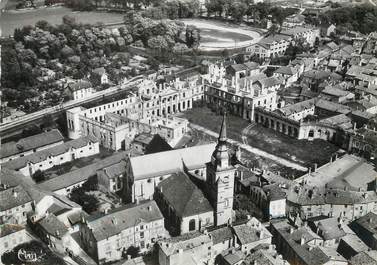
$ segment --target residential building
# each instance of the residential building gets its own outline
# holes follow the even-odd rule
[[[310,45],[310,46],[314,46],[316,39],[320,37],[320,29],[318,28],[310,27],[306,26],[304,27],[300,26],[296,26],[296,27],[285,29],[284,29],[278,34],[289,36],[295,42],[299,41],[302,39],[306,43]]]
[[[61,134],[58,129],[53,129],[53,130],[45,132],[35,135],[23,138],[16,142],[9,142],[1,144],[0,153],[0,163],[3,163],[13,159],[28,155],[33,153],[39,151],[59,145],[63,143],[64,138]]]
[[[96,176],[98,170],[102,169],[111,165],[116,164],[128,157],[129,152],[120,152],[112,155],[96,162],[78,169],[71,171],[59,176],[60,177],[50,179],[38,184],[37,187],[41,188],[41,189],[53,192],[57,194],[65,196],[69,194],[74,188],[80,187],[91,177]]]
[[[91,136],[85,136],[71,141],[65,142],[59,145],[39,151],[35,152],[31,154],[14,159],[2,164],[2,166],[12,170],[18,171],[26,176],[31,176],[37,171],[42,171],[42,172],[55,166],[57,166],[85,157],[91,156],[99,153],[99,141],[95,138]]]
[[[292,84],[296,82],[302,73],[304,69],[304,65],[298,65],[298,67],[296,66],[282,66],[277,69],[273,74],[274,77],[284,79],[283,84],[287,87],[291,86]]]
[[[13,248],[20,244],[26,243],[32,240],[33,238],[27,231],[25,227],[23,226],[11,224],[5,224],[0,227],[0,253],[5,253],[13,250]],[[4,264],[1,261],[0,259],[0,264]]]
[[[348,264],[351,265],[373,265],[377,263],[377,251],[375,250],[367,250],[369,251],[364,251],[359,253],[350,259]]]
[[[251,250],[257,246],[261,244],[271,244],[272,240],[272,236],[270,232],[254,217],[253,217],[244,224],[232,226],[236,237],[235,245],[240,247],[240,249],[245,255],[250,254]]]
[[[164,240],[158,241],[158,257],[160,265],[173,265],[177,264],[184,265],[204,265],[209,263],[207,262],[213,262],[212,249],[212,241],[209,235],[205,233],[195,232],[192,233],[184,234],[180,236]]]
[[[236,239],[234,235],[234,230],[229,226],[225,226],[223,227],[217,228],[208,232],[208,234],[209,234],[213,244],[212,249],[212,253],[214,257],[216,257],[225,251],[227,251],[230,249],[234,249]]]
[[[274,34],[276,35],[270,35],[264,38],[257,43],[252,45],[252,46],[246,48],[246,52],[255,55],[259,58],[264,59],[268,59],[272,57],[275,57],[283,55],[290,44],[292,40],[292,37],[288,35],[278,34]]]
[[[377,215],[373,212],[369,212],[369,213],[353,221],[350,225],[351,228],[362,241],[369,247],[374,250],[377,250],[377,241],[376,237],[377,231],[376,226],[377,228]]]
[[[27,214],[33,210],[33,200],[24,188],[23,186],[19,185],[18,186],[9,188],[4,190],[0,190],[0,224],[8,223],[17,224],[25,224],[27,220]]]
[[[249,196],[252,201],[259,207],[267,218],[280,218],[286,216],[286,190],[289,186],[291,182],[271,172],[262,171],[262,172],[253,171],[242,166],[238,166],[236,174],[236,190]]]
[[[107,73],[104,67],[101,67],[97,68],[92,71],[92,75],[99,79],[99,83],[102,84],[108,84],[109,82],[108,74]]]
[[[67,84],[67,87],[71,94],[72,94],[73,100],[82,99],[82,98],[86,98],[94,93],[95,91],[90,81],[84,80],[76,80],[78,81],[74,81]]]
[[[154,243],[158,240],[167,236],[164,226],[164,219],[157,205],[154,201],[149,201],[138,205],[126,206],[112,210],[105,214],[93,215],[86,218],[80,229],[80,235],[86,252],[100,264],[121,259],[123,254],[125,254],[127,250],[130,246],[139,247],[141,252],[145,252],[152,249]]]
[[[103,168],[97,171],[98,189],[106,193],[108,192],[113,193],[120,191],[123,187],[123,186],[125,175],[127,165],[126,161],[121,160],[120,162],[111,165]]]
[[[321,91],[320,97],[325,99],[331,101],[338,103],[342,103],[353,100],[355,98],[355,94],[349,91],[341,89],[336,87],[329,86],[327,87]]]
[[[46,243],[50,248],[59,253],[62,254],[66,253],[66,250],[70,248],[72,243],[72,239],[70,236],[68,228],[53,214],[48,213],[45,217],[32,224],[33,231],[38,235],[40,239]]]
[[[282,25],[283,27],[292,28],[298,26],[303,26],[305,23],[305,16],[304,16],[300,14],[293,14],[285,18]]]
[[[296,228],[290,224],[289,225],[287,219],[271,223],[271,229],[274,240],[273,241],[276,246],[277,251],[283,255],[283,258],[287,260],[290,264],[307,265],[321,265],[325,264],[327,265],[334,264],[331,257],[320,248],[323,243],[322,239],[308,228],[306,227],[302,227]],[[347,263],[340,263],[345,265]]]

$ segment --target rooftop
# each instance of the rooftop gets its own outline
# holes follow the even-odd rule
[[[160,248],[164,251],[164,253],[168,256],[173,255],[171,254],[176,253],[181,249],[184,251],[194,249],[197,247],[199,247],[204,244],[210,244],[212,241],[209,235],[207,234],[203,234],[200,232],[191,232],[193,233],[189,233],[181,235],[180,236],[162,240],[159,241]]]
[[[377,173],[373,165],[369,163],[364,159],[354,155],[347,154],[342,157],[337,159],[331,163],[326,164],[315,171],[307,174],[296,180],[300,181],[304,180],[307,185],[319,187],[323,186],[329,183],[331,186],[335,186],[341,189],[345,187],[350,187],[358,190],[360,187],[365,188],[366,185],[377,177]]]
[[[171,174],[182,170],[184,165],[189,169],[193,169],[206,166],[204,165],[210,161],[212,153],[216,146],[215,142],[210,144],[196,146],[150,154],[130,158],[131,167],[133,174],[135,180]],[[150,165],[147,167],[144,165]]]
[[[12,224],[5,224],[1,226],[0,227],[0,238],[2,238],[4,237],[23,230],[26,228],[23,226]]]
[[[60,238],[66,234],[67,232],[68,234],[68,230],[64,224],[53,214],[48,214],[47,216],[39,221],[38,220],[38,225],[48,234],[58,238]]]
[[[55,191],[69,187],[73,185],[87,180],[91,176],[95,176],[97,171],[103,168],[117,163],[122,160],[126,159],[128,155],[128,152],[118,152],[113,155],[89,165],[67,173],[48,180],[39,184],[38,183],[38,187],[45,189],[49,191]]]
[[[4,211],[32,202],[32,199],[22,186],[18,185],[18,186],[4,190],[0,191],[0,211]]]
[[[107,214],[101,214],[89,216],[86,221],[88,226],[92,231],[93,235],[97,242],[103,240],[120,233],[124,230],[134,227],[141,224],[147,224],[153,221],[159,220],[163,220],[163,217],[155,201],[149,201],[138,205],[126,206],[115,209]]]
[[[22,157],[8,161],[2,165],[12,170],[18,170],[27,166],[29,162],[34,164],[39,163],[46,160],[50,156],[54,157],[68,152],[71,148],[76,149],[86,146],[90,143],[95,143],[99,141],[96,138],[91,136],[87,136],[72,140],[53,147],[32,153],[32,154]]]
[[[242,246],[243,245],[251,243],[268,238],[272,238],[272,236],[270,232],[254,217],[246,223],[241,225],[233,226],[236,235],[240,241]]]
[[[213,209],[201,190],[194,184],[186,174],[182,172],[178,172],[173,174],[168,178],[164,180],[158,184],[158,188],[161,192],[166,200],[169,204],[176,212],[177,215],[181,217],[191,216],[213,211]]]
[[[22,139],[17,142],[9,142],[1,145],[0,152],[0,158],[4,158],[21,153],[48,145],[56,143],[64,140],[64,138],[61,134],[58,129],[55,129],[39,134],[27,137]]]

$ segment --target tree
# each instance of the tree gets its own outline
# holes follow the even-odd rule
[[[46,178],[45,173],[38,169],[32,176],[32,179],[37,183],[39,183],[46,180]]]
[[[235,21],[239,23],[243,21],[243,18],[246,13],[247,9],[247,7],[245,3],[241,2],[232,2],[230,6],[229,12],[231,16]]]
[[[186,35],[185,33],[186,39],[186,45],[190,48],[195,48],[199,47],[200,41],[200,31],[197,27],[190,25],[189,24],[186,28]]]
[[[85,191],[82,187],[78,187],[73,189],[69,196],[71,200],[82,206],[83,210],[89,214],[97,210],[98,208],[99,201],[98,200],[94,195],[88,194]]]
[[[138,257],[140,252],[140,248],[139,247],[131,246],[126,250],[126,255],[130,255],[132,257],[130,258],[134,258]]]

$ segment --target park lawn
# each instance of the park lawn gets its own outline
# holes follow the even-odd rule
[[[312,166],[316,163],[322,165],[328,162],[330,158],[339,148],[335,145],[327,141],[317,139],[313,141],[295,139],[274,131],[261,125],[257,124],[249,130],[248,139],[249,145],[256,147],[265,151],[299,163],[307,167]]]
[[[222,116],[217,114],[206,107],[198,107],[185,111],[179,115],[187,119],[191,123],[199,125],[208,129],[215,132],[219,132],[221,126],[222,120]],[[248,122],[240,117],[228,115],[227,118],[227,133],[229,138],[239,141],[242,141],[241,132],[244,128],[248,126]]]
[[[281,134],[260,125],[256,125],[249,130],[248,139],[248,145],[258,148],[267,152],[298,163],[304,166],[313,166],[314,163],[321,165],[329,161],[331,155],[339,149],[338,147],[326,141],[322,140],[306,141],[308,140],[298,140]],[[199,125],[215,132],[219,132],[221,126],[222,116],[217,114],[206,107],[198,107],[184,112],[180,115],[187,119],[192,123]],[[249,125],[249,122],[239,117],[229,115],[227,119],[227,132],[229,138],[242,142],[241,134],[243,129]],[[292,174],[289,170],[286,174]]]

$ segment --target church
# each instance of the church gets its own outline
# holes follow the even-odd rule
[[[234,181],[236,169],[232,164],[232,155],[227,143],[227,139],[226,116],[224,115],[217,144],[213,145],[211,154],[197,162],[198,157],[202,157],[204,155],[195,152],[191,152],[180,159],[182,165],[176,171],[155,184],[155,188],[152,199],[156,201],[158,206],[163,214],[165,219],[165,226],[171,235],[175,236],[194,231],[200,231],[208,227],[219,226],[232,223],[233,215],[233,207]],[[164,153],[173,151],[160,152],[160,154],[166,156]],[[196,164],[191,161],[195,158]],[[204,171],[200,172],[199,168]]]

